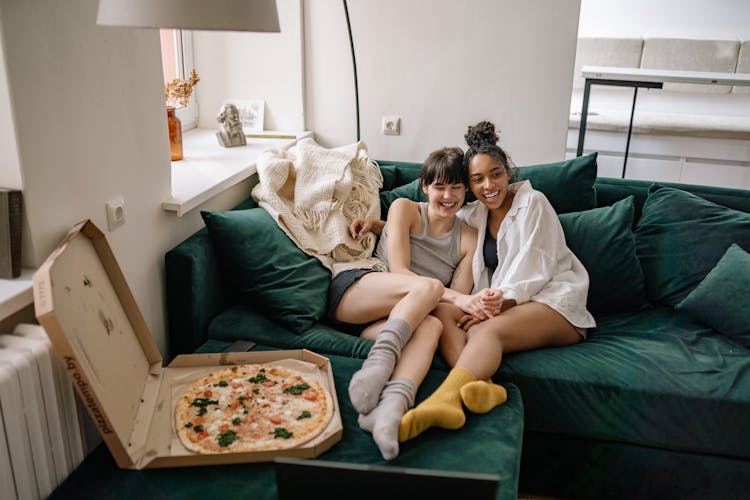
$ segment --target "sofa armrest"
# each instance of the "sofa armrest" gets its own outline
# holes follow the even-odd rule
[[[206,228],[202,228],[165,254],[167,320],[169,360],[179,354],[191,353],[207,339],[208,323],[229,305],[230,300],[228,291],[222,280],[218,261],[215,254],[213,245]]]

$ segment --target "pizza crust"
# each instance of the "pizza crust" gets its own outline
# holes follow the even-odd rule
[[[293,363],[272,363],[235,365],[218,368],[181,387],[174,409],[174,421],[176,434],[182,446],[195,453],[237,453],[296,448],[312,440],[324,431],[333,417],[334,405],[330,393],[319,380],[318,368],[313,365],[314,370],[295,369]]]

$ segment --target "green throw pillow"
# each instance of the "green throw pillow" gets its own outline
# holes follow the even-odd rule
[[[750,214],[718,205],[686,191],[654,184],[650,188],[635,230],[637,254],[644,271],[647,299],[676,307],[706,276],[733,242],[744,248],[750,248]]]
[[[519,180],[529,180],[533,188],[544,193],[558,214],[588,210],[595,208],[597,203],[594,185],[597,175],[597,153],[593,152],[587,155],[560,162],[518,167],[517,172]]]
[[[589,275],[588,308],[590,312],[621,312],[634,310],[645,305],[644,277],[640,263],[636,255],[635,237],[632,230],[634,211],[634,199],[632,195],[607,207],[602,207],[584,211],[564,214],[559,216],[568,246],[579,259],[587,270]]]
[[[315,258],[308,255],[298,248],[263,208],[220,212],[201,212],[219,258],[222,271],[238,292],[240,301],[257,309],[295,333],[303,333],[313,325],[324,313],[331,276],[329,271]]]
[[[729,337],[750,348],[750,309],[747,305],[750,294],[750,254],[737,244],[732,244],[720,260],[698,285],[676,308],[683,311],[693,318],[709,326],[718,332]]]
[[[398,185],[398,178],[397,167],[390,165],[379,165],[380,171],[383,177],[383,191],[391,189]]]
[[[393,201],[399,198],[407,198],[413,201],[419,202],[428,201],[420,185],[420,179],[418,178],[408,183],[390,190],[380,192],[381,212],[381,217],[384,221],[387,217],[388,210]]]
[[[517,180],[529,180],[533,188],[544,193],[558,214],[588,210],[596,207],[596,192],[594,185],[597,175],[597,152],[560,162],[517,167]],[[390,205],[396,198],[405,197],[417,202],[426,201],[426,197],[420,187],[418,178],[406,184],[380,193],[381,207],[381,216],[385,218]],[[467,198],[467,202],[474,199],[473,195]]]

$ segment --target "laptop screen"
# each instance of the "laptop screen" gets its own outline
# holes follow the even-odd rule
[[[306,499],[316,498],[358,500],[371,499],[388,500],[416,494],[416,498],[443,499],[457,500],[463,498],[470,498],[474,500],[495,500],[501,478],[497,475],[388,466],[383,466],[307,459],[277,458],[274,463],[279,500]]]

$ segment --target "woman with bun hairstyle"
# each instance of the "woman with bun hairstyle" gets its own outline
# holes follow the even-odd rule
[[[456,330],[465,329],[466,343],[448,376],[432,395],[403,416],[399,430],[399,440],[403,442],[434,426],[449,429],[458,429],[465,423],[464,406],[473,413],[485,413],[506,400],[503,387],[491,382],[491,376],[499,369],[503,354],[545,347],[576,344],[585,338],[587,329],[597,325],[586,307],[589,279],[586,269],[568,247],[557,214],[543,193],[534,190],[529,181],[513,182],[513,174],[507,154],[497,144],[498,138],[493,123],[484,121],[469,127],[465,138],[469,147],[464,157],[464,167],[468,170],[469,186],[477,201],[466,205],[458,215],[478,230],[478,241],[472,263],[472,272],[475,291],[489,287],[502,293],[501,313],[479,322],[466,317],[459,321],[443,322],[444,333],[455,337]]]

